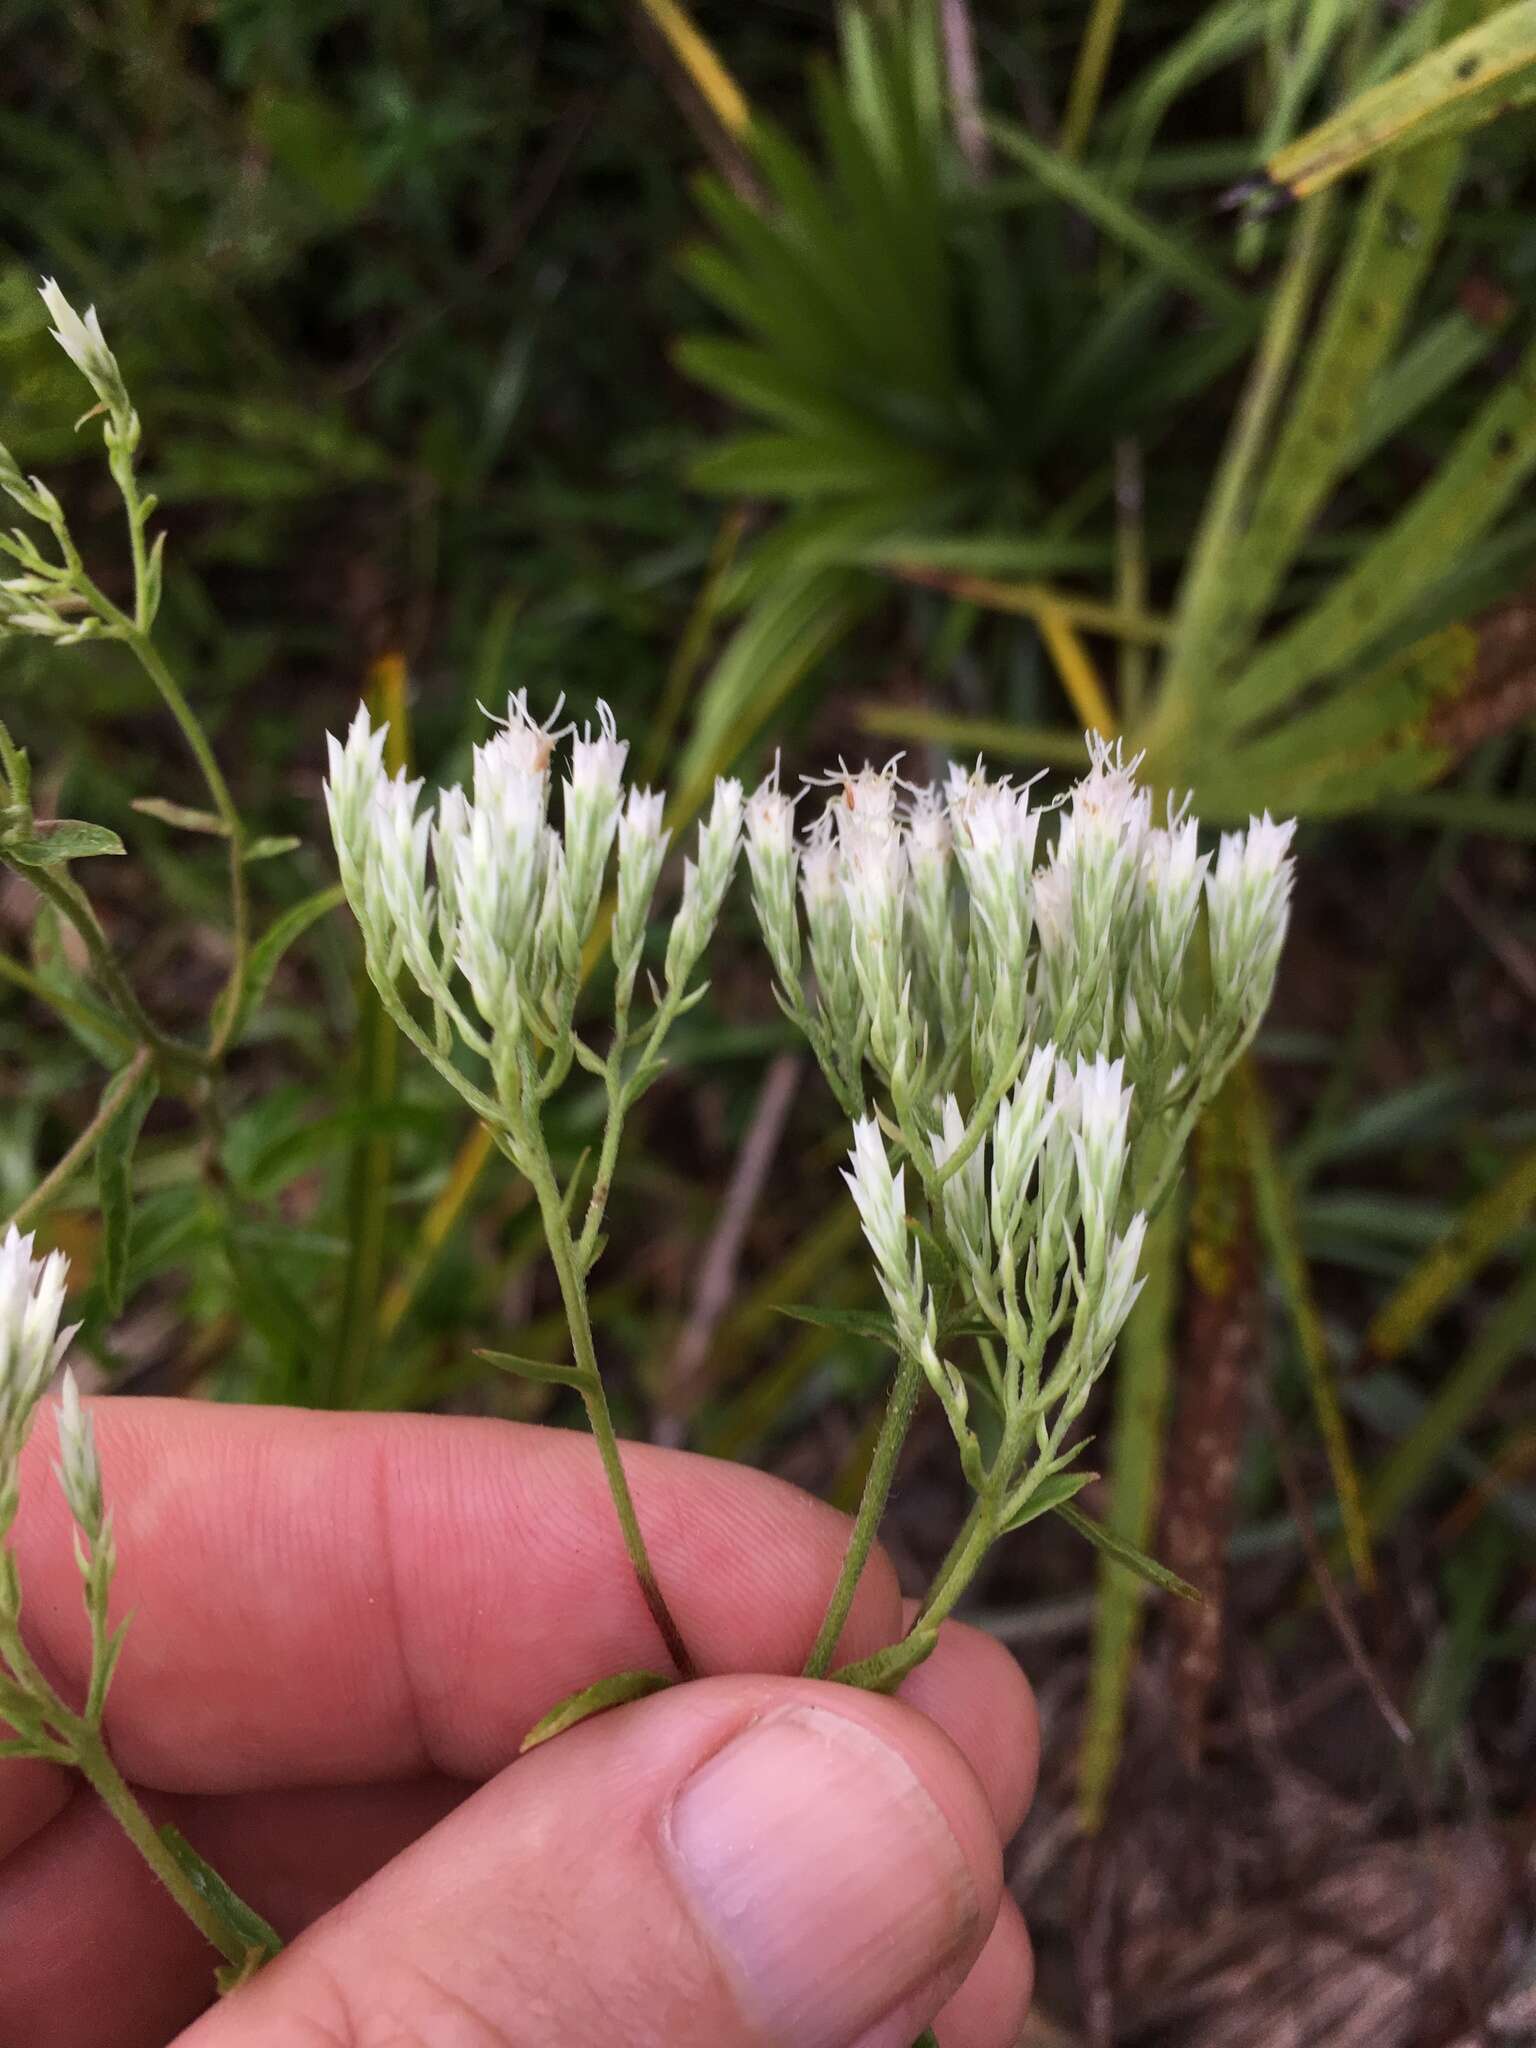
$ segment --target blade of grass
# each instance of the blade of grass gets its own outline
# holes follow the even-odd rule
[[[1465,1290],[1487,1263],[1503,1249],[1536,1211],[1536,1144],[1516,1157],[1498,1181],[1470,1204],[1452,1229],[1412,1270],[1376,1313],[1367,1329],[1362,1350],[1371,1362],[1394,1361],[1417,1340],[1432,1319]]]
[[[1421,1418],[1373,1473],[1366,1490],[1366,1512],[1372,1530],[1386,1528],[1423,1489],[1449,1449],[1474,1425],[1516,1361],[1529,1355],[1536,1335],[1536,1263],[1534,1259],[1440,1386]]]
[[[1250,1063],[1244,1108],[1257,1217],[1281,1289],[1300,1356],[1339,1507],[1345,1550],[1357,1581],[1368,1589],[1375,1584],[1375,1568],[1361,1486],[1338,1396],[1334,1372],[1301,1241],[1290,1183],[1276,1158],[1269,1111],[1262,1087]]]
[[[751,106],[729,70],[678,0],[638,0],[642,8],[726,134],[734,140],[742,138],[751,126]]]
[[[1048,617],[1073,627],[1138,643],[1157,644],[1172,638],[1171,623],[1147,612],[1139,605],[1105,604],[1041,582],[1009,582],[931,568],[914,563],[892,562],[891,571],[903,580],[942,590],[956,599],[986,608],[1031,617],[1043,628]]]
[[[1271,157],[1265,168],[1270,181],[1299,199],[1320,190],[1388,150],[1402,148],[1433,134],[1438,140],[1487,121],[1536,92],[1536,0],[1515,0],[1484,22],[1468,30],[1393,77],[1361,93],[1343,109]]]
[[[1255,319],[1255,308],[1249,297],[1175,234],[1156,224],[1116,194],[1101,178],[1037,141],[1022,126],[995,118],[988,123],[988,132],[1000,150],[1033,174],[1049,191],[1093,220],[1109,240],[1141,258],[1217,316],[1246,323]]]
[[[917,742],[925,742],[953,748],[957,758],[968,758],[982,752],[1023,762],[1080,771],[1086,762],[1082,733],[1012,725],[1005,721],[954,715],[915,705],[865,700],[855,708],[861,730]]]
[[[1112,1534],[1145,1551],[1150,1544],[1161,1475],[1167,1403],[1172,1375],[1173,1326],[1179,1288],[1182,1221],[1176,1203],[1170,1200],[1154,1220],[1147,1234],[1143,1265],[1145,1284],[1121,1335],[1115,1366],[1109,1513],[1105,1519]],[[1138,1575],[1103,1560],[1099,1565],[1088,1701],[1078,1765],[1078,1809],[1082,1827],[1091,1834],[1102,1827],[1121,1754],[1128,1689],[1140,1638],[1147,1589]]]
[[[1078,49],[1060,139],[1061,153],[1069,159],[1082,156],[1099,102],[1122,16],[1124,0],[1094,0]]]

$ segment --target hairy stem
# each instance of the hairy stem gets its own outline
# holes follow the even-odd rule
[[[695,1677],[697,1670],[663,1595],[648,1553],[623,1464],[595,1354],[582,1271],[559,1188],[541,1132],[535,1131],[525,1145],[524,1165],[538,1201],[570,1331],[574,1361],[582,1378],[581,1395],[599,1452],[631,1565],[649,1610],[681,1678]]]
[[[844,1560],[819,1632],[803,1670],[806,1677],[821,1678],[828,1672],[887,1503],[899,1457],[909,1430],[922,1380],[921,1366],[915,1354],[901,1355],[863,1490]]]
[[[81,1723],[70,1727],[76,1765],[160,1883],[207,1940],[236,1969],[246,1964],[249,1943],[199,1891],[166,1845],[134,1793],[115,1766],[98,1731]]]

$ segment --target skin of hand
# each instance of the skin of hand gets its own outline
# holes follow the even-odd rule
[[[806,1654],[848,1533],[842,1516],[774,1478],[682,1453],[627,1446],[627,1465],[661,1585],[707,1677],[586,1722],[519,1760],[521,1736],[554,1702],[601,1675],[665,1663],[625,1557],[592,1445],[572,1432],[464,1419],[321,1414],[110,1398],[92,1404],[121,1557],[112,1612],[134,1617],[108,1705],[107,1737],[120,1769],[292,1944],[250,1986],[212,2005],[211,1955],[83,1784],[50,1764],[0,1760],[0,2042],[43,2048],[689,2048],[907,2048],[935,2015],[940,2048],[1012,2048],[1032,1985],[1029,1939],[1001,1880],[1001,1855],[1033,1792],[1038,1733],[1030,1693],[1010,1655],[975,1631],[947,1624],[939,1650],[893,1700],[782,1675]],[[67,1698],[83,1693],[88,1647],[66,1511],[50,1472],[52,1419],[44,1413],[26,1454],[17,1537],[28,1643]],[[889,1560],[874,1555],[841,1648],[851,1661],[897,1636],[903,1610]]]

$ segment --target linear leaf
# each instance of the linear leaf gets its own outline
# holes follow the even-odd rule
[[[232,1036],[237,1039],[258,1008],[285,953],[312,925],[342,904],[345,899],[343,888],[339,884],[326,887],[303,899],[276,919],[253,949],[248,961],[240,1009]]]
[[[55,865],[72,859],[124,854],[125,848],[119,836],[105,827],[79,820],[58,819],[35,822],[27,835],[0,841],[0,854],[19,864],[36,867]]]
[[[518,1754],[525,1754],[589,1718],[618,1706],[651,1696],[676,1684],[675,1677],[645,1670],[637,1670],[615,1674],[577,1691],[558,1704],[536,1722],[522,1740]]]
[[[1191,1602],[1199,1602],[1204,1598],[1196,1588],[1109,1527],[1063,1502],[1056,1502],[1051,1509],[1114,1565],[1122,1567],[1154,1587]]]
[[[146,1066],[135,1081],[123,1088],[98,1139],[96,1153],[98,1187],[102,1221],[102,1246],[99,1270],[104,1310],[109,1319],[120,1313],[124,1302],[132,1229],[131,1163],[142,1125],[158,1091],[158,1078],[153,1066]]]
[[[1361,93],[1350,104],[1271,157],[1265,169],[1272,182],[1299,198],[1314,193],[1384,152],[1409,146],[1432,135],[1439,139],[1477,126],[1536,95],[1536,0],[1517,0],[1391,78]]]
[[[554,1384],[582,1390],[589,1386],[589,1378],[578,1366],[531,1358],[521,1355],[492,1349],[478,1348],[474,1352],[475,1357],[501,1370],[538,1383]]]
[[[1239,729],[1271,713],[1312,682],[1339,671],[1391,628],[1453,562],[1493,525],[1536,465],[1536,342],[1532,343],[1516,368],[1467,427],[1437,471],[1398,518],[1299,621],[1271,642],[1216,702],[1224,730]]]

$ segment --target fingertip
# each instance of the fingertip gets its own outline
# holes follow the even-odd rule
[[[1014,2048],[1025,2026],[1033,1998],[1034,1962],[1032,1945],[1022,1913],[1010,1894],[1004,1894],[987,1943],[964,1981],[939,2014],[933,2028],[939,2048]]]

